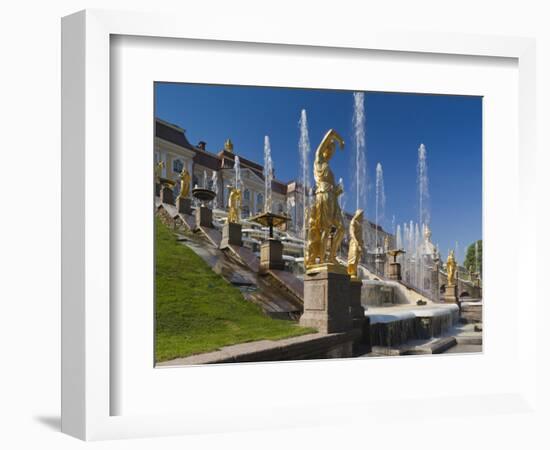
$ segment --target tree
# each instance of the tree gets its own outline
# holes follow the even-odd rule
[[[481,275],[483,271],[482,265],[483,257],[482,259],[483,249],[482,240],[478,240],[478,241],[473,243],[468,246],[463,266],[468,270],[472,267],[474,272],[478,271]],[[477,265],[476,262],[476,244],[477,242]]]

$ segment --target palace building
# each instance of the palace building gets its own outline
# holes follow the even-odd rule
[[[179,174],[184,167],[188,170],[192,178],[192,186],[206,187],[217,191],[216,206],[220,209],[227,209],[228,195],[228,187],[235,184],[235,158],[237,154],[230,139],[225,142],[224,147],[215,153],[208,151],[206,142],[201,141],[194,145],[189,142],[183,128],[157,118],[155,125],[155,162],[164,161],[161,177],[176,182],[176,196],[179,188]],[[287,182],[276,179],[274,174],[272,185],[272,212],[287,215],[291,218],[287,229],[298,236],[303,227],[303,197],[302,186],[295,180]],[[245,218],[263,212],[265,191],[264,166],[259,163],[239,156],[242,185],[242,217]],[[377,242],[382,243],[387,234],[393,246],[395,237],[366,219],[363,227],[366,249],[374,249],[375,236],[379,237]],[[344,213],[346,229],[353,214]],[[212,184],[217,181],[217,190]]]

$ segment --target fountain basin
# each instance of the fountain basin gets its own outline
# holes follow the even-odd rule
[[[205,206],[205,203],[212,201],[215,198],[216,194],[214,191],[209,189],[196,187],[192,191],[192,195],[201,202],[202,206]]]
[[[404,305],[389,307],[371,307],[364,314],[370,321],[370,338],[372,346],[393,347],[404,344],[408,341],[427,339],[440,336],[450,331],[459,320],[459,310],[457,305],[431,305],[425,306]]]
[[[269,235],[270,239],[273,239],[273,227],[277,227],[283,225],[288,221],[289,221],[289,217],[282,215],[276,214],[269,212],[265,212],[258,215],[254,216],[249,219],[250,221],[255,222],[261,225],[269,228]]]

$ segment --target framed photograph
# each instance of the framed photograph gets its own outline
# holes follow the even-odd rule
[[[63,181],[62,431],[85,440],[305,426],[352,420],[384,421],[399,403],[400,415],[446,418],[467,417],[473,404],[477,414],[492,415],[505,410],[520,414],[532,411],[536,390],[536,358],[529,345],[537,334],[528,312],[536,308],[536,291],[521,260],[535,261],[535,242],[510,247],[513,236],[528,236],[535,220],[521,200],[530,190],[529,175],[534,163],[534,41],[521,38],[369,31],[359,37],[341,26],[335,34],[268,31],[238,26],[216,31],[195,25],[182,28],[180,18],[166,15],[85,11],[63,18]]]

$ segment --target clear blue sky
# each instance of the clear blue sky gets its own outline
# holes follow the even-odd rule
[[[380,224],[390,231],[393,214],[397,223],[418,219],[418,198],[416,182],[417,150],[422,142],[427,148],[431,214],[432,240],[439,245],[443,256],[459,242],[459,262],[463,260],[465,246],[482,237],[482,97],[404,94],[368,92],[365,97],[367,163],[369,192],[366,216],[374,222],[375,168],[378,161],[382,164],[385,178],[386,214]],[[353,93],[348,91],[200,85],[175,83],[156,83],[155,113],[157,117],[185,128],[189,142],[206,141],[208,151],[219,152],[228,136],[232,139],[236,154],[263,163],[263,144],[265,135],[269,135],[276,178],[287,181],[297,178],[299,170],[299,119],[302,108],[307,111],[312,152],[311,161],[316,147],[328,129],[335,128],[346,140],[345,152],[337,152],[330,162],[336,177],[343,177],[346,190],[346,210],[354,210],[356,197],[352,191],[353,171]]]

